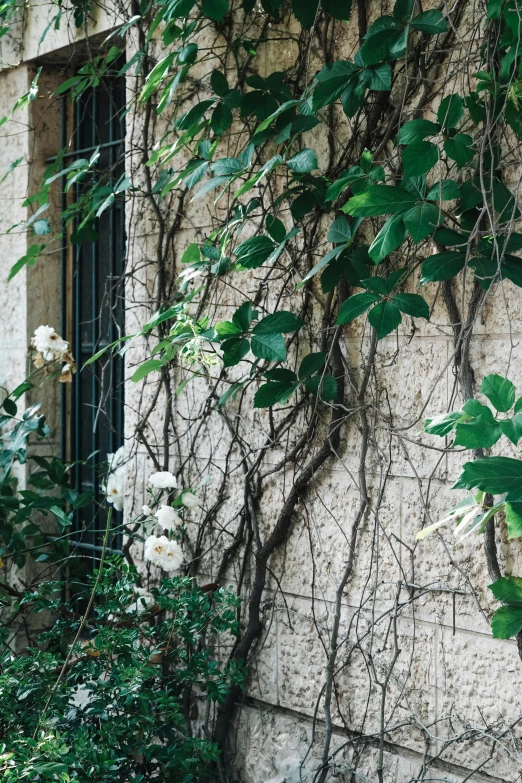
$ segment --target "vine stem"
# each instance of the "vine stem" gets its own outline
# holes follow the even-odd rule
[[[69,651],[57,678],[52,688],[43,710],[39,721],[32,738],[36,738],[37,733],[44,720],[50,704],[61,682],[70,662],[74,650],[82,632],[87,622],[94,601],[101,577],[107,549],[112,517],[112,506],[108,511],[106,529],[105,529],[98,571],[89,599],[87,606],[74,639],[70,647]]]

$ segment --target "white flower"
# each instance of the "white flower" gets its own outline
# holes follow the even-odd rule
[[[126,610],[126,613],[135,613],[140,614],[152,607],[156,602],[154,596],[144,588],[135,587],[134,590],[136,596],[136,600],[132,602]]]
[[[111,453],[107,454],[107,459],[109,472],[115,471],[123,465],[125,461],[125,447],[121,446],[115,453]]]
[[[177,486],[177,482],[175,476],[171,472],[167,471],[160,471],[152,474],[149,478],[149,484],[159,489],[176,488]]]
[[[163,568],[166,572],[176,570],[180,566],[183,561],[183,553],[181,547],[177,542],[169,540],[165,535],[158,536],[151,535],[145,541],[145,559]]]
[[[124,467],[120,467],[109,475],[106,484],[104,488],[105,494],[109,503],[112,503],[116,511],[122,511],[124,502]]]
[[[143,505],[142,508],[142,514],[146,516],[152,516],[152,509],[147,505]]]
[[[199,506],[200,502],[196,495],[191,492],[186,492],[182,494],[181,500],[182,504],[188,509],[193,509]]]
[[[68,352],[69,344],[58,335],[54,328],[47,325],[41,325],[35,331],[31,342],[34,348],[40,353],[46,361],[52,361],[61,357]]]
[[[183,522],[175,510],[171,506],[163,505],[156,511],[155,515],[161,527],[166,530],[172,530]]]

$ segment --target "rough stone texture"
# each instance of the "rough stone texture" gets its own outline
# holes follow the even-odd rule
[[[430,324],[405,318],[400,330],[378,345],[376,381],[393,418],[394,436],[380,423],[370,456],[370,491],[384,493],[377,520],[371,513],[362,523],[353,574],[341,601],[340,670],[333,707],[335,780],[375,782],[378,759],[382,682],[397,651],[396,669],[385,689],[383,783],[411,783],[434,754],[441,757],[431,768],[433,781],[520,781],[522,762],[515,740],[521,729],[507,730],[519,718],[522,671],[514,643],[492,641],[488,619],[495,605],[486,587],[489,581],[479,536],[455,545],[450,528],[418,544],[414,534],[461,498],[449,490],[463,461],[462,454],[440,455],[439,442],[420,433],[422,419],[458,404],[452,371],[453,337],[437,286],[424,289],[433,310]],[[323,730],[321,700],[336,591],[349,555],[349,538],[359,502],[358,480],[359,432],[354,418],[346,425],[336,465],[327,464],[313,481],[307,500],[298,505],[289,540],[273,559],[261,610],[265,629],[252,661],[247,691],[249,700],[239,713],[234,738],[236,775],[242,783],[312,783],[319,760]],[[41,45],[37,43],[50,19],[38,7],[19,23],[24,36],[3,41],[3,57],[24,60],[15,68],[0,72],[0,117],[9,113],[18,97],[28,89],[35,72],[34,60],[43,61],[42,98],[16,119],[36,129],[31,135],[19,133],[11,121],[0,129],[0,178],[15,159],[25,160],[4,182],[0,210],[3,226],[28,219],[23,197],[36,189],[48,156],[57,152],[57,106],[44,97],[64,77],[67,60],[80,61],[85,51],[85,34],[69,28],[51,32]],[[129,380],[136,365],[150,355],[151,346],[141,339],[126,354],[126,426],[130,455],[127,469],[128,519],[138,516],[154,461],[143,445],[131,441],[144,410],[155,405],[144,433],[166,468],[178,465],[189,456],[197,456],[194,485],[209,473],[212,480],[201,492],[205,510],[216,501],[230,439],[228,423],[223,418],[204,429],[192,452],[190,434],[181,427],[170,455],[159,454],[165,411],[171,407],[180,423],[211,393],[205,384],[191,383],[179,399],[155,398],[157,374],[136,385]],[[12,387],[25,377],[28,343],[33,330],[40,322],[59,324],[59,260],[56,252],[7,283],[10,265],[27,251],[27,234],[14,232],[0,237],[0,312],[1,326],[0,379]],[[488,372],[507,372],[522,392],[520,349],[522,322],[520,290],[507,281],[488,294],[470,356],[479,381]],[[146,262],[155,258],[159,220],[138,198],[128,209],[127,331],[139,328],[154,307],[155,275]],[[237,514],[244,501],[237,448],[225,495],[208,530],[199,571],[212,581],[223,552],[237,526]],[[209,200],[190,202],[174,241],[176,263],[189,243],[217,226]],[[265,478],[258,522],[263,534],[271,529],[296,474],[292,467],[282,478]],[[361,318],[348,328],[342,348],[355,378],[360,377],[361,357],[369,347],[368,323]],[[507,542],[503,525],[497,535],[503,567],[513,573],[522,568],[522,546],[517,542]],[[270,432],[268,414],[257,411],[246,420],[252,450],[266,444]],[[237,291],[218,290],[213,303],[213,320],[228,319],[241,297]],[[296,56],[295,46],[276,43],[259,67],[269,73],[275,60],[281,69]],[[128,122],[129,169],[133,172],[139,160],[140,116]],[[89,33],[99,42],[118,21],[118,13],[101,13]],[[336,41],[338,57],[351,56],[357,43],[353,24]],[[358,731],[372,735],[363,759],[354,760],[350,740]],[[142,561],[142,546],[136,543],[131,551],[144,578],[159,576]],[[489,760],[492,741],[485,736],[493,726],[506,726],[506,733]],[[247,595],[253,574],[231,569],[226,578],[235,585],[243,575],[243,595]],[[325,159],[326,145],[319,133],[310,132],[308,141]],[[312,329],[290,361],[318,344]],[[247,415],[237,399],[226,408],[231,421]],[[200,515],[192,513],[187,536],[193,543],[199,530]],[[58,412],[56,391],[50,390],[46,402],[52,415]],[[270,290],[260,305],[272,312],[276,293]],[[233,142],[223,140],[221,154],[234,154]],[[257,279],[254,271],[242,279],[246,291]],[[264,467],[274,466],[282,454],[271,452]],[[173,388],[182,381],[181,372],[171,371]],[[396,629],[391,620],[396,601],[400,605]],[[129,79],[129,99],[135,97],[133,80]],[[237,380],[241,370],[233,369],[227,378]],[[460,737],[445,749],[444,740]]]

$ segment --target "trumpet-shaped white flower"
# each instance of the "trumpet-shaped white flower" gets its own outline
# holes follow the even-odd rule
[[[158,489],[169,489],[177,487],[177,482],[175,476],[171,472],[167,471],[160,471],[152,474],[149,478],[149,484]]]
[[[182,494],[181,500],[182,504],[188,509],[193,509],[200,506],[200,501],[194,493],[188,491]]]
[[[176,511],[170,506],[162,505],[156,512],[154,516],[156,517],[160,526],[166,530],[174,530],[176,526],[181,525],[182,521]]]
[[[104,490],[109,503],[113,504],[116,511],[122,511],[124,503],[124,468],[121,467],[109,474]]]
[[[54,328],[47,325],[41,325],[35,330],[34,335],[31,341],[32,345],[43,357],[45,361],[52,361],[60,358],[68,352],[69,344],[56,332]]]
[[[151,535],[145,541],[145,552],[144,550],[145,559],[162,568],[167,572],[175,570],[180,566],[183,561],[183,553],[181,547],[177,542],[169,540],[165,535],[158,536]]]
[[[142,514],[148,517],[152,516],[152,509],[146,504],[142,506]]]

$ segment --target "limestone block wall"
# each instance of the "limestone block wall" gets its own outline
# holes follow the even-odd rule
[[[461,404],[453,367],[454,333],[436,284],[424,289],[433,308],[429,324],[406,317],[398,331],[379,343],[368,393],[373,403],[387,412],[387,421],[376,420],[369,458],[370,509],[361,522],[351,578],[342,594],[338,658],[332,709],[334,766],[329,777],[348,783],[413,783],[420,780],[482,783],[521,780],[522,669],[515,642],[493,641],[488,620],[493,609],[481,536],[472,536],[456,546],[450,529],[417,544],[414,535],[430,516],[433,522],[457,501],[451,489],[464,455],[441,453],[439,441],[420,432],[423,419]],[[350,539],[359,503],[360,428],[355,415],[345,421],[336,459],[327,461],[295,508],[290,536],[272,559],[261,608],[263,629],[250,664],[248,682],[228,739],[233,783],[313,783],[320,760],[325,727],[323,711],[326,671],[337,590],[350,553]],[[203,379],[189,383],[179,396],[174,392],[185,377],[178,366],[169,370],[170,394],[154,374],[136,385],[129,380],[137,364],[150,356],[151,345],[138,341],[126,353],[127,520],[136,519],[145,497],[147,478],[155,463],[179,473],[184,484],[201,485],[202,508],[192,512],[184,550],[192,571],[207,581],[237,586],[247,608],[254,572],[254,556],[221,569],[222,557],[239,527],[245,504],[244,463],[270,442],[271,417],[236,399],[199,427],[192,418],[228,386]],[[38,65],[43,65],[41,97],[17,118],[26,133],[10,122],[0,128],[0,178],[17,157],[25,160],[5,181],[0,206],[1,226],[28,218],[21,201],[36,188],[47,158],[56,152],[57,106],[48,93],[90,49],[89,33],[98,45],[123,18],[119,9],[100,12],[87,35],[68,26],[40,41],[48,13],[35,8],[19,22],[23,34],[8,43],[20,64],[0,72],[0,116],[9,113],[19,95],[28,90]],[[127,201],[126,330],[138,329],[158,306],[158,243],[164,218],[171,233],[163,265],[173,281],[186,245],[201,240],[215,228],[222,207],[175,192],[163,202],[159,216],[140,193]],[[0,235],[0,314],[1,332],[0,375],[10,386],[25,375],[29,337],[40,322],[58,323],[60,310],[59,253],[55,252],[7,283],[10,266],[27,249],[27,233]],[[507,281],[491,290],[475,329],[470,357],[478,385],[487,373],[507,374],[522,393],[520,290]],[[281,449],[266,450],[260,497],[253,512],[261,537],[269,534],[302,466],[299,462],[272,474],[282,455]],[[341,347],[347,378],[346,406],[356,409],[355,389],[370,347],[370,335],[362,320],[346,328]],[[256,272],[240,279],[216,282],[207,310],[213,322],[229,318],[244,293],[258,283]],[[144,112],[138,107],[127,118],[127,166],[135,186],[148,184],[142,168]],[[296,57],[296,46],[273,43],[256,63],[261,72],[288,67]],[[507,573],[521,573],[522,551],[517,541],[508,543],[504,525],[498,524],[497,539],[502,568]],[[337,40],[338,56],[350,57],[357,45],[355,18]],[[319,328],[309,328],[294,356],[319,349]],[[159,577],[143,560],[140,544],[130,550],[146,580]],[[276,282],[260,302],[268,313],[280,305]],[[327,153],[323,132],[313,130],[308,140],[325,160]],[[46,401],[57,434],[59,401],[51,394]],[[140,82],[129,73],[128,100],[135,107]],[[153,123],[152,147],[169,123],[163,117]],[[223,140],[220,156],[236,154],[234,135]],[[219,33],[204,32],[209,50],[219,51]],[[140,44],[131,33],[127,42],[129,60]],[[241,371],[232,368],[226,380],[237,380]],[[297,436],[290,431],[286,448],[291,449]],[[218,653],[225,657],[232,647],[226,645]],[[316,442],[326,430],[326,414]],[[342,144],[351,132],[346,122]],[[231,434],[238,421],[239,439]],[[240,545],[247,553],[252,541]]]

